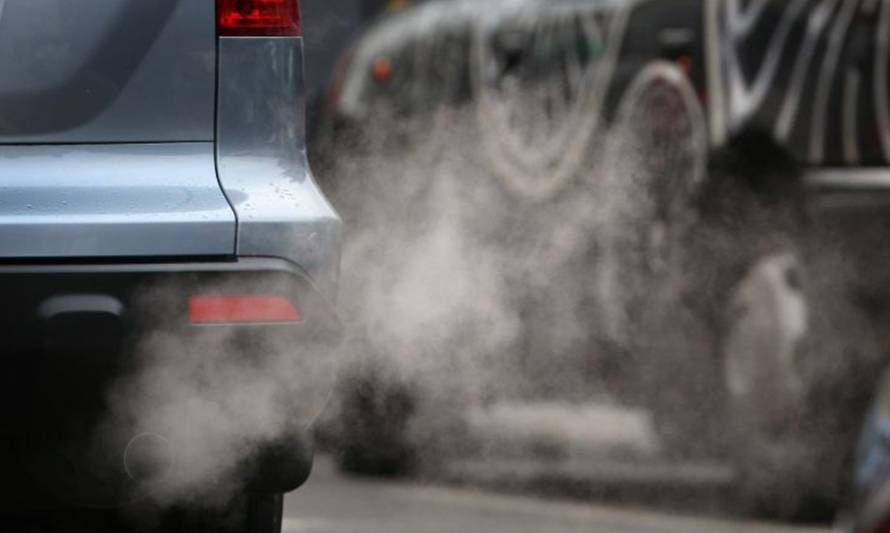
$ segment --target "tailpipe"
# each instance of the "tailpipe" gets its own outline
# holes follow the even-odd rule
[[[134,481],[139,482],[156,481],[166,476],[171,472],[174,462],[174,451],[169,439],[159,434],[145,432],[134,437],[128,442],[123,455],[123,465],[127,476]]]

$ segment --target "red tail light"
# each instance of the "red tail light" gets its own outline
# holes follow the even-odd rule
[[[247,323],[280,322],[295,322],[301,319],[300,313],[288,299],[280,296],[270,295],[231,295],[221,296],[202,295],[189,297],[189,321],[194,324]]]
[[[299,0],[217,0],[217,20],[218,34],[224,36],[296,36],[301,35],[301,24],[299,4]]]

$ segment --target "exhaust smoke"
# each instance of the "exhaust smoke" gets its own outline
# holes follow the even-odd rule
[[[772,219],[740,182],[724,180],[730,193],[713,193],[722,203],[693,206],[710,186],[704,172],[704,119],[694,94],[686,90],[678,100],[685,116],[636,116],[634,112],[665,104],[644,85],[635,97],[653,99],[622,103],[617,114],[631,123],[609,128],[604,121],[571,120],[555,137],[540,132],[541,114],[549,115],[548,127],[560,128],[560,117],[605,113],[602,90],[571,90],[563,81],[600,85],[599,76],[611,75],[610,33],[624,21],[582,12],[583,24],[569,16],[536,19],[546,10],[541,2],[431,4],[416,28],[401,20],[368,41],[385,48],[401,44],[390,92],[368,98],[349,84],[342,97],[353,120],[314,145],[319,181],[344,219],[346,229],[339,307],[347,334],[335,357],[303,347],[251,337],[209,334],[191,343],[171,334],[157,334],[142,343],[132,374],[109,391],[113,423],[166,436],[177,453],[171,473],[152,481],[152,496],[167,504],[239,491],[242,462],[265,443],[306,427],[318,411],[296,398],[326,396],[328,370],[314,361],[342,359],[340,384],[320,425],[337,440],[381,438],[393,450],[398,440],[423,451],[421,462],[463,453],[498,454],[473,438],[466,412],[498,402],[546,401],[616,403],[658,393],[671,413],[692,413],[705,420],[721,408],[722,397],[704,385],[699,403],[671,395],[680,384],[696,382],[712,368],[697,364],[715,348],[705,333],[693,344],[680,338],[721,323],[725,312],[716,294],[742,277],[748,261],[762,243],[786,245],[798,235],[772,237],[791,225],[793,205]],[[602,46],[601,55],[568,61],[565,70],[499,72],[503,84],[491,83],[484,99],[475,99],[492,66],[477,49],[440,57],[441,44],[425,42],[441,20],[449,39],[511,47],[510,36],[488,40],[493,14],[518,17],[525,33],[535,36],[528,48],[545,56],[564,49],[566,32],[579,31]],[[438,83],[432,92],[425,78],[399,78],[402,64],[423,65]],[[700,256],[670,252],[691,233],[708,245]],[[571,173],[566,170],[550,137],[570,143]],[[640,353],[655,354],[669,363],[639,371]],[[572,454],[560,442],[546,445],[548,455]],[[692,287],[709,297],[697,301],[681,298]],[[655,325],[640,318],[656,315],[678,319]],[[174,294],[152,294],[159,308]],[[497,161],[510,153],[524,153],[520,161]],[[719,230],[701,230],[701,214]],[[450,98],[469,86],[469,99]],[[672,77],[649,72],[659,83]],[[682,227],[670,226],[679,210]],[[650,374],[666,368],[670,379]],[[524,174],[505,177],[504,168]],[[535,157],[542,142],[548,153]],[[569,99],[553,106],[555,95]],[[558,186],[535,184],[554,179]],[[360,49],[355,57],[374,54]]]

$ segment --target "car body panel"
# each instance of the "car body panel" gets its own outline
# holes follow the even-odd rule
[[[537,46],[552,55],[523,58],[523,62],[541,68],[543,61],[557,62],[583,44],[597,60],[604,45],[620,48],[620,58],[614,71],[607,69],[604,76],[610,84],[609,95],[620,92],[644,64],[657,59],[673,60],[682,54],[690,54],[697,65],[701,49],[701,0],[676,0],[666,7],[661,1],[641,0],[559,0],[544,3],[524,2],[494,2],[483,12],[473,0],[450,2],[431,2],[385,18],[364,35],[350,55],[350,65],[335,89],[339,97],[334,103],[336,113],[346,118],[359,119],[376,100],[383,98],[401,111],[421,112],[442,104],[458,103],[478,97],[467,78],[476,77],[473,54],[481,36],[495,38],[509,45],[500,52],[512,53]],[[392,78],[382,82],[373,78],[373,62],[381,57],[390,59],[393,69]],[[627,12],[628,22],[619,26],[621,31],[606,35],[614,15]],[[704,68],[689,72],[697,89],[703,84]],[[586,59],[584,66],[597,64]]]
[[[876,2],[824,2],[772,0],[747,4],[736,0],[709,3],[708,19],[711,50],[717,52],[711,59],[712,128],[717,139],[752,130],[769,133],[799,161],[811,165],[855,166],[860,165],[885,165],[890,159],[890,97],[888,93],[888,69],[890,62],[890,10]]]
[[[5,0],[0,2],[0,89],[0,143],[56,143],[178,141],[213,141],[216,40],[214,2],[183,0],[87,0]]]
[[[290,37],[268,38],[225,37],[219,40],[220,73],[217,146],[218,176],[238,218],[237,254],[243,256],[273,256],[291,260],[307,271],[323,293],[332,295],[337,284],[341,225],[340,220],[317,186],[310,172],[305,151],[305,139],[302,55],[302,39]]]
[[[890,11],[877,2],[825,2],[773,0],[749,3],[738,0],[684,0],[667,3],[661,0],[590,1],[561,0],[542,4],[519,2],[495,2],[483,12],[472,1],[428,4],[386,19],[365,35],[351,56],[352,62],[337,89],[336,114],[348,120],[360,120],[375,102],[383,99],[401,111],[417,112],[436,107],[443,82],[429,73],[449,63],[444,51],[459,48],[451,45],[435,51],[437,62],[428,61],[430,43],[443,42],[458,36],[465,49],[473,49],[481,29],[494,29],[520,40],[549,39],[547,17],[557,20],[567,12],[630,10],[629,18],[622,36],[620,56],[609,80],[609,90],[603,110],[606,118],[634,74],[649,62],[657,60],[681,61],[694,87],[701,92],[708,107],[708,123],[715,148],[724,146],[741,134],[765,133],[803,165],[818,167],[843,167],[884,166],[890,159]],[[371,74],[373,62],[382,56],[393,61],[392,79],[376,83]],[[467,53],[451,75],[451,82],[466,74]],[[443,103],[478,98],[477,94],[458,93]],[[525,25],[510,22],[517,12]],[[579,40],[590,40],[590,35],[577,34]]]
[[[0,258],[41,258],[234,255],[235,217],[220,189],[216,178],[212,143],[173,143],[169,144],[143,144],[19,146],[0,146]]]

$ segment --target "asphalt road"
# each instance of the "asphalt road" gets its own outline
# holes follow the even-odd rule
[[[826,533],[828,529],[806,529],[658,513],[631,508],[611,507],[503,495],[471,489],[425,486],[412,483],[349,478],[337,473],[328,457],[317,458],[315,472],[308,484],[288,497],[285,506],[284,533],[573,533],[633,532],[638,533],[730,533],[740,532],[771,533],[812,531]]]

